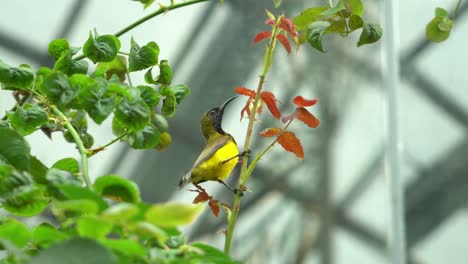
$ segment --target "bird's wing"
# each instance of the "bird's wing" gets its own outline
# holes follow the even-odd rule
[[[192,168],[196,168],[197,167],[202,163],[208,159],[218,150],[230,140],[230,137],[223,137],[221,138],[215,142],[213,146],[209,148],[205,147],[195,162],[195,163]]]

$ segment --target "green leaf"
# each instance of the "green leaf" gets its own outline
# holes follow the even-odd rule
[[[104,240],[100,240],[100,243],[111,249],[115,251],[117,251],[125,255],[133,257],[145,257],[147,254],[146,249],[141,245],[135,241],[126,239],[102,239]]]
[[[156,84],[154,85],[158,84],[156,80],[154,80],[152,73],[152,71],[153,67],[152,67],[148,69],[145,74],[144,77],[145,82],[149,84]]]
[[[445,18],[449,18],[449,14],[448,11],[443,8],[437,7],[435,10],[435,16],[438,17]]]
[[[71,175],[67,172],[53,167],[48,170],[46,174],[46,179],[48,184],[49,191],[52,191],[52,195],[59,196],[59,192],[55,186],[57,185],[64,184],[68,184],[72,185],[81,186],[83,182],[82,181],[81,179],[76,177],[78,175]]]
[[[85,56],[95,63],[98,62],[107,62],[111,61],[116,57],[119,50],[120,50],[121,44],[119,39],[113,35],[104,35],[98,37],[96,33],[94,37],[90,31],[88,40],[85,43],[83,47],[83,52]]]
[[[319,51],[325,53],[325,51],[322,46],[322,39],[323,35],[327,28],[331,25],[329,22],[325,21],[316,21],[311,24],[308,31],[307,37],[310,44],[313,47]]]
[[[83,60],[78,60],[72,59],[72,51],[68,50],[70,51],[65,51],[62,55],[56,62],[54,65],[53,69],[64,73],[69,76],[70,76],[76,73],[82,74],[86,74],[88,69],[88,62]]]
[[[173,77],[173,73],[171,68],[167,60],[161,60],[159,66],[160,70],[160,74],[156,82],[164,85],[170,85],[171,82]]]
[[[64,263],[75,264],[84,262],[87,264],[116,264],[118,263],[117,259],[108,248],[101,245],[97,242],[93,240],[81,238],[74,238],[72,239],[58,243],[32,257],[28,264],[41,264]]]
[[[101,124],[109,115],[114,110],[116,103],[116,98],[114,94],[108,92],[107,82],[103,80],[96,80],[92,79],[85,75],[74,75],[70,78],[70,82],[72,86],[77,86],[79,90],[77,97],[80,104],[88,113],[91,118],[98,124]]]
[[[8,111],[6,114],[12,125],[18,132],[20,134],[24,136],[31,134],[35,131],[41,126],[48,122],[48,116],[46,111],[41,107],[37,105],[27,104],[23,106],[18,106],[15,111]]]
[[[43,224],[39,225],[35,227],[32,233],[32,240],[35,245],[40,247],[42,248],[46,248],[53,244],[67,239],[68,235],[67,234],[56,229],[52,226],[53,225],[43,223]]]
[[[131,220],[137,216],[139,212],[139,209],[137,205],[130,203],[119,203],[109,208],[102,212],[101,217],[105,220],[114,224],[119,224],[127,222]]]
[[[97,239],[104,239],[111,231],[113,226],[109,223],[93,215],[85,215],[81,217],[77,220],[76,230],[77,228],[78,234],[82,237]]]
[[[63,108],[63,107],[71,102],[75,97],[78,91],[78,87],[74,86],[71,86],[68,77],[64,73],[60,72],[54,72],[47,76],[42,84],[39,88],[41,92],[45,94],[51,103],[56,104],[59,108]]]
[[[163,204],[156,204],[152,206],[146,211],[145,218],[146,221],[161,227],[176,227],[182,225],[186,225],[192,223],[201,211],[203,208],[203,204],[195,205],[191,205],[176,203],[165,203]]]
[[[152,116],[151,123],[161,132],[167,132],[169,127],[167,120],[161,115],[157,114],[155,114]]]
[[[184,98],[190,94],[191,93],[190,89],[187,85],[183,84],[177,84],[179,85],[170,86],[169,89],[172,90],[173,93],[176,99],[177,104],[180,104]]]
[[[349,26],[351,32],[362,27],[364,23],[361,17],[353,14],[354,15],[351,15],[348,22]]]
[[[31,88],[32,84],[34,80],[34,74],[30,66],[24,64],[17,67],[12,67],[6,64],[0,59],[0,82],[3,86],[13,90],[22,88],[27,89]]]
[[[99,63],[96,72],[100,69],[104,69],[104,71],[108,80],[115,74],[119,77],[120,82],[124,82],[126,78],[126,74],[128,73],[127,66],[127,62],[125,57],[120,55],[117,55],[112,61],[108,62]]]
[[[36,183],[45,184],[49,183],[48,182],[46,178],[46,176],[48,168],[38,159],[34,156],[30,156],[30,169],[29,171],[32,176],[32,177]]]
[[[51,209],[54,215],[60,216],[64,216],[68,217],[73,216],[87,214],[97,214],[99,210],[99,206],[95,201],[86,199],[73,199],[75,200],[56,201],[52,204]]]
[[[293,21],[296,26],[297,30],[306,30],[311,23],[316,21],[320,19],[322,17],[321,13],[328,9],[328,7],[324,6],[320,7],[315,7],[306,9],[302,11],[300,15],[296,16],[293,20]]]
[[[136,203],[140,201],[140,192],[138,186],[133,182],[127,179],[120,177],[116,175],[105,175],[96,179],[94,186],[94,190],[101,195],[105,197],[120,201],[123,201],[131,203]]]
[[[144,237],[144,238],[149,237],[153,237],[159,242],[164,245],[169,238],[169,236],[165,230],[157,226],[147,222],[139,222],[135,225],[129,227],[132,231]]]
[[[151,87],[149,86],[141,85],[136,87],[140,90],[140,96],[149,108],[152,109],[158,104],[161,96]]]
[[[30,185],[31,186],[23,186],[16,188],[11,192],[6,195],[2,204],[4,209],[5,209],[9,212],[18,216],[33,216],[38,214],[44,210],[47,206],[50,200],[46,198],[42,190],[34,186]]]
[[[433,42],[438,43],[442,42],[448,39],[450,35],[451,30],[453,26],[453,20],[450,19],[448,13],[445,9],[441,8],[436,8],[435,13],[435,17],[430,21],[426,27],[426,35],[427,39]]]
[[[70,50],[70,46],[67,40],[65,39],[56,39],[49,43],[48,48],[48,53],[56,60],[60,58],[64,52],[68,51]]]
[[[158,129],[153,125],[150,122],[143,130],[136,132],[132,132],[128,134],[127,140],[130,146],[135,149],[149,149],[153,148],[160,143],[160,133]]]
[[[79,173],[79,164],[77,160],[73,158],[65,158],[55,162],[52,166],[52,168],[55,168],[64,171],[70,172],[71,174],[75,174]]]
[[[12,166],[8,165],[0,165],[0,194],[9,194],[17,188],[24,186],[33,186],[33,180],[30,174],[16,170]]]
[[[131,40],[131,47],[129,57],[129,70],[130,72],[142,70],[148,68],[157,64],[158,62],[159,51],[159,47],[154,41],[148,42],[145,46],[141,47],[135,42],[133,38]]]
[[[60,192],[62,196],[62,199],[76,200],[77,199],[86,199],[94,201],[98,206],[99,207],[99,211],[103,211],[104,209],[108,208],[108,205],[100,195],[86,188],[74,185],[66,184],[57,184],[56,186]]]
[[[319,14],[322,16],[331,16],[347,8],[345,6],[344,0],[340,0],[336,6],[328,9]]]
[[[12,242],[16,247],[23,248],[28,243],[31,238],[31,233],[27,226],[21,222],[12,218],[10,218],[5,222],[0,225],[0,239],[4,239]]]
[[[368,23],[364,24],[362,33],[361,33],[359,41],[357,45],[359,47],[363,45],[373,43],[377,41],[381,38],[382,34],[382,29],[380,25],[378,24],[366,24]]]
[[[333,32],[333,33],[337,33],[342,35],[346,35],[347,34],[346,21],[345,19],[339,19],[337,20],[333,20],[330,25],[325,31],[325,34]]]
[[[204,262],[202,263],[213,263],[234,264],[241,264],[241,262],[233,261],[230,257],[220,250],[212,246],[203,243],[197,242],[196,242],[189,245],[196,248],[202,251],[204,253],[200,254],[197,253],[191,256],[192,261],[193,260],[200,260]]]
[[[171,117],[175,115],[177,102],[175,96],[173,95],[167,95],[163,101],[161,112],[164,117]]]
[[[139,98],[131,101],[124,97],[120,102],[117,107],[115,113],[115,118],[122,123],[132,131],[139,131],[145,128],[150,121],[150,115],[151,111],[150,109],[143,100]]]
[[[347,1],[349,5],[349,9],[351,13],[352,14],[360,17],[363,15],[364,9],[364,5],[363,5],[361,0],[347,0]]]
[[[23,136],[19,135],[15,130],[8,128],[4,127],[0,127],[0,163],[2,161],[6,162],[14,167],[19,170],[24,170],[28,171],[30,167],[30,146],[26,141]]]

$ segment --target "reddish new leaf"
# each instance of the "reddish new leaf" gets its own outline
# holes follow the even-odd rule
[[[195,198],[192,203],[195,204],[203,202],[210,200],[210,196],[205,192],[199,192],[199,193]]]
[[[309,100],[304,98],[305,97],[300,96],[296,96],[293,100],[293,103],[298,107],[306,107],[314,105],[317,103],[317,99],[313,99]]]
[[[241,121],[244,117],[244,113],[246,113],[246,117],[250,116],[250,99],[248,99],[245,106],[242,108],[241,113]]]
[[[236,93],[241,95],[245,95],[249,97],[254,98],[256,94],[257,93],[253,90],[243,87],[239,86],[234,89]]]
[[[270,25],[275,25],[275,20],[272,18],[268,18],[265,22],[265,24]]]
[[[294,133],[290,132],[284,132],[284,133],[280,135],[278,139],[278,143],[287,151],[294,153],[298,158],[303,159],[304,159],[304,153],[303,148],[300,141],[295,135]]]
[[[292,38],[297,37],[297,32],[294,23],[289,19],[283,16],[282,15],[281,20],[279,27],[289,33]]]
[[[280,132],[281,134],[281,129],[277,128],[267,128],[262,131],[261,131],[259,135],[263,137],[271,137],[279,134]]]
[[[261,99],[267,106],[270,111],[274,117],[278,119],[281,117],[281,113],[277,106],[277,102],[279,102],[273,93],[268,91],[265,91],[261,93]]]
[[[300,120],[310,127],[313,128],[314,128],[318,127],[320,123],[319,119],[309,112],[304,108],[302,107],[300,107],[296,109],[296,117],[299,121]]]
[[[291,51],[291,47],[289,41],[285,35],[281,34],[280,34],[276,36],[278,37],[277,38],[286,50],[288,54],[289,55]]]
[[[218,200],[211,199],[208,204],[211,209],[213,214],[217,217],[219,213],[220,207],[218,203]]]
[[[270,38],[271,36],[271,32],[269,31],[263,31],[265,32],[261,32],[256,35],[253,41],[253,43],[254,45],[259,42],[267,38]]]

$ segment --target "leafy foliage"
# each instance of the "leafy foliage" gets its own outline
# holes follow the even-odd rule
[[[150,18],[176,8],[202,1],[192,0],[162,8],[114,34],[98,35],[96,31],[90,33],[86,42],[80,47],[72,47],[66,39],[54,39],[48,46],[48,52],[55,61],[52,67],[41,67],[36,71],[26,64],[13,67],[0,60],[0,84],[2,89],[12,91],[17,103],[5,116],[0,124],[0,201],[2,208],[9,214],[0,221],[0,239],[5,252],[0,259],[1,263],[72,263],[84,259],[89,263],[238,263],[229,257],[229,243],[245,183],[259,159],[276,143],[303,160],[304,154],[301,142],[288,127],[295,118],[311,128],[319,127],[320,120],[305,108],[315,105],[317,100],[309,100],[299,96],[293,99],[296,108],[292,114],[283,115],[276,94],[261,89],[272,63],[277,40],[290,55],[293,43],[297,50],[301,44],[309,42],[312,47],[323,52],[323,35],[335,33],[345,36],[358,29],[363,28],[358,46],[378,41],[382,34],[381,26],[363,21],[364,6],[360,0],[340,0],[335,7],[310,7],[292,20],[282,15],[277,18],[268,11],[266,23],[272,30],[258,33],[254,38],[253,44],[265,41],[266,47],[259,87],[256,91],[243,87],[236,87],[235,92],[248,98],[241,112],[241,120],[244,115],[255,122],[255,114],[261,114],[264,104],[274,118],[286,124],[281,128],[273,127],[262,131],[261,136],[274,138],[273,142],[250,163],[243,167],[233,207],[221,203],[199,186],[193,192],[197,193],[192,205],[170,202],[150,205],[141,199],[138,186],[132,181],[116,175],[104,175],[91,182],[88,172],[87,159],[117,142],[122,141],[132,148],[165,150],[172,141],[167,119],[175,115],[178,107],[191,92],[186,84],[172,84],[174,73],[168,61],[159,58],[160,48],[154,40],[140,46],[132,37],[129,51],[121,51],[120,35]],[[177,227],[193,223],[206,202],[215,216],[224,208],[229,224],[226,233],[226,254],[207,244],[197,243],[189,244]],[[52,133],[61,133],[66,140],[76,145],[82,161],[71,158],[62,158],[49,167],[33,156],[25,137],[39,131],[51,138]],[[89,118],[100,126],[108,118],[112,118],[112,131],[116,137],[96,148],[92,132],[88,130]],[[438,9],[430,34],[441,40],[446,33],[435,32],[433,27],[442,32],[450,32],[451,26],[447,14]],[[28,227],[15,217],[37,216],[48,207],[55,220]],[[145,69],[144,84],[132,84],[131,75]],[[156,1],[150,0],[138,0],[146,8]],[[275,6],[281,6],[281,1],[275,0]],[[89,63],[98,65],[90,69]]]

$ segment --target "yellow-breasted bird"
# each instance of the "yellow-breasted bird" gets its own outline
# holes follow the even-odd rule
[[[233,137],[222,129],[221,125],[225,107],[237,97],[233,97],[229,99],[219,107],[213,108],[203,114],[201,121],[201,126],[203,134],[206,140],[206,145],[195,162],[191,170],[186,173],[181,179],[179,183],[179,189],[190,183],[196,184],[208,181],[217,181],[223,184],[228,188],[235,193],[237,191],[227,185],[224,181],[227,178],[238,162],[239,152],[237,145]]]

